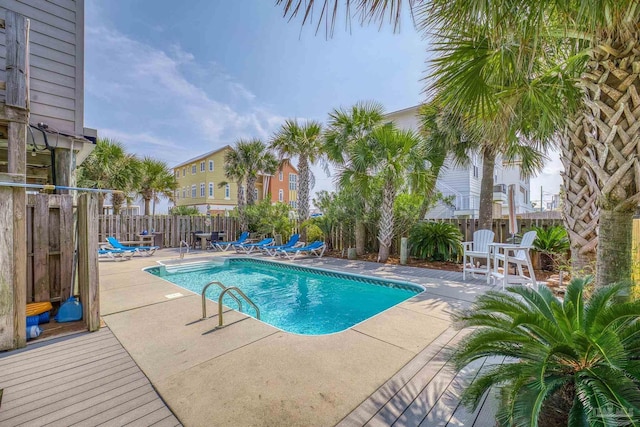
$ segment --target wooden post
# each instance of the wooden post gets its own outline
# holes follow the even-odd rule
[[[98,330],[100,326],[99,307],[99,289],[98,256],[97,252],[98,248],[98,235],[97,231],[98,219],[98,202],[97,195],[93,194],[83,194],[78,197],[78,225],[79,229],[78,238],[78,282],[80,297],[83,307],[83,317],[89,331],[94,331]]]
[[[26,282],[27,278],[26,205],[26,193],[25,188],[3,188],[0,192],[0,259],[0,350],[22,347],[26,345]],[[6,66],[5,105],[0,111],[1,119],[8,121],[8,161],[7,174],[0,175],[0,180],[21,183],[25,183],[26,167],[26,125],[28,121],[28,42],[29,20],[14,12],[7,10],[5,19],[6,51]]]

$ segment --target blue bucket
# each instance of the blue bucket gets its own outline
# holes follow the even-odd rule
[[[54,319],[59,323],[69,322],[81,320],[83,315],[83,310],[81,304],[76,297],[71,297],[64,302],[59,309],[57,314]]]

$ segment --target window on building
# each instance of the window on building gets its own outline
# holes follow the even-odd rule
[[[297,175],[292,173],[290,173],[289,176],[289,190],[297,190]]]
[[[225,189],[225,199],[230,199],[230,184],[226,184]]]
[[[209,160],[208,164],[209,166],[209,171],[214,171],[214,162],[213,160]]]
[[[477,165],[473,165],[473,176],[474,178],[478,178],[479,176],[479,169]]]
[[[191,188],[191,196],[192,198],[196,198],[197,197],[196,194],[196,185],[192,185]]]
[[[256,188],[255,187],[253,193],[254,199],[254,200],[258,200],[258,189]]]
[[[175,172],[175,177],[178,178],[179,178],[180,174],[180,173],[179,169],[176,169]]]
[[[279,189],[278,194],[278,200],[281,202],[285,201],[284,200],[284,191],[283,189]]]
[[[200,186],[200,197],[205,197],[205,183],[201,183]]]
[[[182,191],[182,197],[183,199],[187,197],[186,194],[186,188],[183,188]]]
[[[192,174],[196,174],[196,165],[194,165],[196,164],[192,165],[191,172]]]
[[[215,183],[211,182],[209,184],[209,196],[210,198],[214,198],[214,184]]]
[[[279,181],[281,181],[282,183],[283,179],[283,171],[280,171],[279,174]]]
[[[183,168],[182,173],[183,178],[185,175],[186,177],[186,168],[187,167]]]
[[[200,172],[205,172],[205,163],[203,160],[200,164]]]
[[[289,201],[289,204],[292,209],[297,209],[297,201],[295,200],[291,200],[293,201]]]

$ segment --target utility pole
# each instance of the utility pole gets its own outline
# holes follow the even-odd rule
[[[541,186],[540,189],[540,212],[544,211],[543,210],[543,186]]]

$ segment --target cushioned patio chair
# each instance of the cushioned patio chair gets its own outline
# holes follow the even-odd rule
[[[299,244],[298,243],[300,238],[300,234],[293,234],[287,243],[281,245],[269,246],[262,248],[263,252],[268,255],[275,256],[278,250],[283,249],[292,248]]]
[[[537,287],[537,283],[529,252],[536,237],[536,231],[529,231],[523,235],[520,243],[515,245],[509,245],[497,246],[494,256],[494,269],[492,274],[496,279],[501,280],[503,289],[510,284],[525,283],[530,283],[535,290]],[[517,274],[509,274],[509,265],[514,265],[517,270]],[[523,267],[527,267],[528,277],[524,272]],[[499,271],[502,267],[502,272]]]
[[[320,241],[314,241],[308,245],[300,247],[287,248],[278,250],[276,255],[284,256],[290,260],[294,260],[297,256],[301,254],[309,256],[313,255],[318,257],[318,258],[322,257],[326,248],[324,242]]]
[[[134,251],[118,249],[106,249],[98,249],[98,259],[107,259],[115,261],[119,261],[130,260],[134,253]]]
[[[469,271],[474,278],[476,273],[485,275],[488,284],[491,277],[490,249],[489,245],[493,242],[495,234],[492,230],[482,229],[474,232],[473,237],[473,241],[467,242],[463,242],[463,280],[466,280],[466,275]]]
[[[111,236],[107,237],[108,242],[112,247],[114,249],[118,249],[126,251],[131,251],[138,254],[146,256],[150,256],[154,254],[157,249],[159,249],[159,246],[128,246],[124,245],[118,241],[115,237]]]
[[[249,236],[249,232],[244,231],[236,241],[224,242],[225,241],[219,242],[211,242],[211,248],[215,250],[226,251],[230,249],[234,245],[238,245],[243,243],[247,240]]]
[[[255,250],[261,250],[268,246],[272,245],[275,240],[272,238],[267,238],[255,243],[244,243],[232,245],[236,252],[241,253],[249,254]]]

